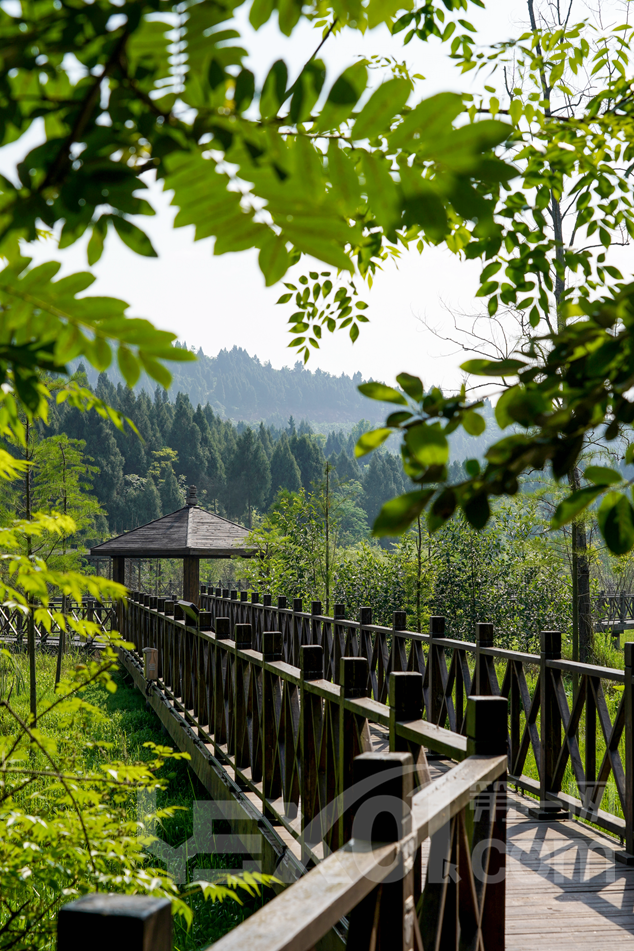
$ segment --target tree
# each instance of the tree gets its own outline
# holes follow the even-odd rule
[[[11,526],[16,518],[32,524],[36,513],[48,519],[48,529],[41,524],[38,530],[26,530],[21,536],[22,545],[20,553],[29,563],[44,562],[51,571],[77,571],[81,565],[82,534],[95,528],[102,513],[99,504],[90,493],[95,468],[88,464],[83,454],[84,442],[71,440],[66,435],[43,437],[43,425],[34,423],[25,413],[23,420],[24,443],[14,438],[11,445],[15,458],[25,465],[21,477],[0,481],[0,521],[4,529]],[[35,723],[37,715],[36,651],[34,617],[34,600],[32,591],[28,586],[22,594],[29,609],[26,616],[29,669],[30,710]],[[68,553],[67,548],[72,537],[74,551]],[[58,512],[62,517],[58,524],[53,518]]]
[[[169,466],[165,477],[159,489],[161,506],[163,514],[168,514],[182,507],[184,501],[182,492],[178,484],[173,468]]]
[[[394,481],[394,474],[388,462],[386,454],[382,453],[373,456],[367,468],[363,478],[364,497],[363,504],[370,522],[374,522],[384,502],[399,492],[400,486]]]
[[[307,435],[300,436],[294,435],[289,439],[290,449],[300,469],[302,485],[308,493],[321,481],[324,470],[325,461],[322,450],[317,443]]]
[[[227,476],[227,494],[229,511],[239,518],[246,512],[247,526],[251,529],[253,508],[264,508],[268,497],[271,481],[270,467],[262,445],[252,429],[246,427],[237,440],[235,452],[230,464]]]
[[[358,481],[361,475],[359,467],[355,460],[350,458],[343,449],[335,458],[333,461],[336,472],[337,479],[340,484],[351,481]]]
[[[258,430],[258,437],[260,440],[264,449],[268,459],[270,460],[273,453],[273,447],[269,432],[264,426],[264,422],[260,422]]]
[[[271,483],[270,496],[272,502],[280,489],[293,493],[298,492],[302,485],[300,470],[290,449],[288,438],[283,434],[276,444],[270,460],[270,471]]]
[[[201,433],[194,420],[194,413],[188,398],[182,394],[178,394],[175,405],[173,419],[168,439],[168,445],[178,453],[177,474],[183,475],[189,484],[200,484],[206,469],[206,458],[201,446]]]
[[[154,520],[160,518],[162,514],[161,507],[161,500],[152,476],[148,476],[143,487],[138,496],[137,501],[137,518],[138,524],[144,524]]]

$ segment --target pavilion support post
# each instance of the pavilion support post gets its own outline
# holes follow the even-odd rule
[[[183,596],[184,600],[192,602],[198,606],[200,597],[200,580],[199,567],[200,559],[196,556],[186,556],[183,560]]]
[[[112,581],[125,585],[125,558],[120,556],[112,557]]]
[[[126,558],[119,556],[112,557],[112,580],[125,586],[125,578]],[[116,603],[116,621],[118,630],[122,633],[124,620],[123,616],[124,606],[124,602],[120,601]]]

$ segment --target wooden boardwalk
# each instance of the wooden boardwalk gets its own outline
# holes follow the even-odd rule
[[[618,842],[577,821],[536,822],[527,815],[528,800],[510,793],[507,838],[507,951],[527,951],[536,947],[541,951],[565,951],[569,949],[608,950],[612,948],[634,948],[634,868],[627,868],[613,859]]]
[[[532,820],[527,811],[536,801],[508,788],[507,852],[506,951],[609,951],[613,948],[634,949],[634,870],[614,861],[614,850],[620,848],[618,841],[576,820],[544,822]],[[447,760],[435,759],[429,764],[433,779],[452,766]],[[379,745],[379,735],[373,731],[374,744]]]
[[[527,811],[536,801],[508,788],[507,850],[506,951],[609,951],[613,948],[634,949],[634,870],[614,861],[614,850],[620,848],[617,840],[575,820],[544,822],[532,820]],[[377,752],[388,748],[388,734],[382,727],[372,724],[371,729],[373,747]],[[301,853],[297,840],[281,826],[276,826],[276,832],[298,859]],[[431,758],[430,770],[434,780],[454,764],[442,758]],[[247,793],[248,798],[261,810],[261,802],[256,795]],[[428,850],[423,850],[423,863]]]

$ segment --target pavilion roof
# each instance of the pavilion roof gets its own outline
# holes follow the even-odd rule
[[[234,522],[207,511],[197,505],[189,504],[178,510],[92,548],[91,555],[100,556],[139,558],[177,558],[189,556],[196,556],[204,558],[251,557],[256,550],[246,544],[248,530]]]

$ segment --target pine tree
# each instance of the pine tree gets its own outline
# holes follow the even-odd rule
[[[148,476],[143,486],[136,496],[135,503],[135,510],[137,525],[138,526],[154,520],[160,518],[162,513],[161,506],[161,499],[155,483],[152,477]]]
[[[260,422],[258,433],[258,437],[270,462],[273,453],[273,446],[269,430],[265,428],[263,422]]]
[[[300,436],[295,435],[289,440],[291,451],[299,467],[301,473],[302,485],[307,492],[311,491],[319,483],[323,476],[325,459],[320,447],[317,442],[306,435]]]
[[[281,488],[290,492],[298,492],[302,486],[300,470],[290,448],[288,439],[284,433],[277,443],[271,457],[270,464],[271,481],[270,500],[272,502]]]
[[[259,440],[252,430],[247,427],[238,438],[235,451],[227,474],[227,501],[229,510],[236,518],[246,514],[248,528],[252,528],[252,513],[254,508],[263,508],[268,498],[271,480],[270,467],[263,448]]]
[[[334,465],[336,474],[336,478],[339,484],[356,480],[360,480],[361,474],[359,467],[356,460],[350,459],[343,450],[338,455],[334,456],[332,461]]]
[[[200,430],[194,421],[194,413],[188,398],[179,392],[176,400],[173,420],[167,444],[178,452],[178,463],[177,474],[184,475],[189,484],[200,484],[206,469],[206,460],[201,445],[201,434]]]
[[[184,502],[182,491],[179,486],[173,469],[170,464],[166,469],[166,473],[159,490],[162,511],[164,515],[170,514],[183,506]]]

